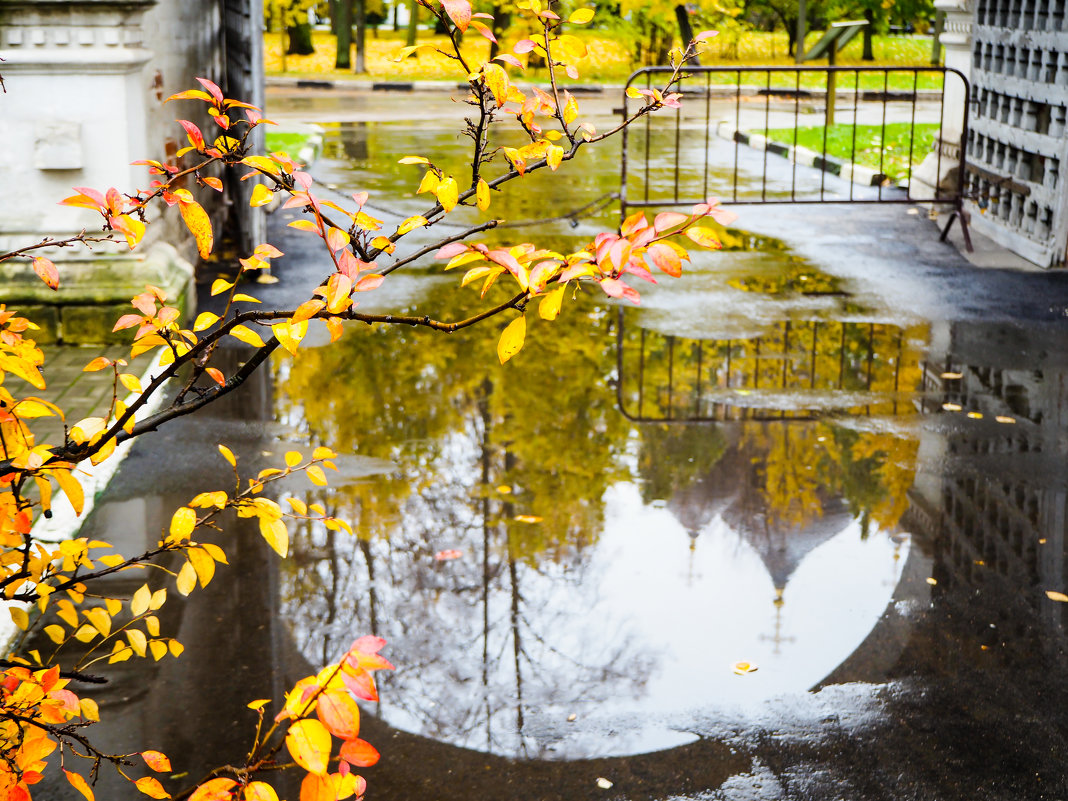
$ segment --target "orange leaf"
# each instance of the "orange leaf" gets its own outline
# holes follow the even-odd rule
[[[232,779],[226,778],[217,778],[208,781],[198,787],[189,798],[188,801],[229,801],[232,797],[230,790],[237,786],[237,782]]]
[[[213,234],[210,220],[205,210],[196,201],[191,200],[179,203],[179,209],[184,221],[195,238],[199,255],[205,259],[210,255],[213,245]]]
[[[304,719],[296,722],[289,728],[285,740],[287,748],[297,764],[311,773],[324,775],[327,771],[332,743],[330,733],[320,721],[312,719]]]
[[[204,371],[220,386],[224,386],[226,381],[223,373],[216,368],[208,367]]]
[[[153,777],[144,777],[134,782],[137,789],[142,793],[156,799],[166,799],[171,797],[163,787],[158,780]]]
[[[84,796],[89,801],[95,801],[94,793],[82,776],[76,773],[70,771],[64,770],[68,782]]]
[[[336,796],[334,786],[328,776],[310,773],[302,780],[299,797],[300,801],[336,801]]]
[[[244,791],[244,801],[278,801],[278,796],[272,786],[260,781],[249,782]]]
[[[359,707],[347,691],[334,689],[325,690],[317,701],[316,711],[319,719],[333,735],[345,740],[354,738],[358,736],[360,727],[360,714]]]
[[[149,768],[155,772],[167,772],[171,770],[171,764],[167,756],[161,752],[152,750],[147,750],[141,753],[141,754]]]
[[[59,285],[59,278],[58,271],[54,263],[46,257],[35,257],[32,263],[33,269],[46,285],[53,290],[57,290]]]
[[[379,762],[380,754],[370,743],[358,738],[347,740],[342,744],[340,755],[343,760],[359,767],[371,766]]]

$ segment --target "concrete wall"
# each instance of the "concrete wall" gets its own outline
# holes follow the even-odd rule
[[[132,161],[148,158],[163,160],[188,143],[175,118],[193,119],[209,138],[222,132],[203,111],[203,104],[187,101],[163,102],[170,94],[196,86],[196,75],[226,85],[226,39],[222,10],[228,5],[249,5],[249,0],[186,0],[157,3],[153,0],[0,0],[0,56],[8,94],[0,95],[0,253],[50,237],[59,238],[101,225],[100,216],[88,210],[56,205],[75,185],[132,192],[150,185],[146,168],[130,166]],[[33,274],[28,262],[6,262],[1,269],[0,301],[32,313],[46,328],[45,338],[82,342],[106,340],[112,322],[145,283],[153,283],[190,306],[195,247],[179,216],[172,212],[150,226],[144,241],[132,254],[124,243],[57,249],[44,253],[60,265],[61,290],[53,294]],[[226,209],[221,195],[191,182],[186,185],[212,215],[218,242]],[[246,31],[249,42],[259,46],[260,29]]]

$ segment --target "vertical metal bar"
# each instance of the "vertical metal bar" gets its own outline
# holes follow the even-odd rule
[[[888,82],[889,70],[884,68],[884,77],[882,115],[879,158],[879,172],[885,175],[884,166],[884,161],[886,134],[886,124],[888,100]],[[878,199],[882,200],[883,188],[882,181],[878,188]]]
[[[791,200],[796,200],[796,176],[797,172],[796,151],[798,140],[799,107],[800,97],[800,83],[801,69],[795,70],[795,102],[793,126],[793,148],[791,152],[792,169],[791,172]]]
[[[970,102],[970,83],[962,73],[953,70],[961,81],[964,92],[964,100],[961,124],[961,140],[959,144],[959,162],[956,191],[955,206],[961,218],[961,228],[969,251],[971,251],[970,239],[967,222],[963,214],[963,201],[965,189],[964,183],[966,172],[967,149],[969,132],[968,122]],[[943,98],[944,96],[944,86],[947,76],[943,69]]]
[[[755,342],[754,369],[754,377],[753,388],[755,389],[759,388],[761,342],[761,337],[756,337]]]
[[[673,419],[673,371],[674,349],[675,338],[674,335],[668,335],[668,353],[669,357],[668,372],[668,400],[667,419]]]
[[[781,381],[781,386],[784,390],[787,386],[788,368],[790,359],[789,354],[789,344],[790,320],[784,321],[783,338],[783,363]]]
[[[856,142],[857,130],[859,125],[860,81],[860,70],[859,68],[854,71],[854,104],[853,125],[851,143],[851,163],[856,164]],[[853,174],[850,175],[849,197],[850,201],[854,199],[854,187]]]
[[[733,180],[732,199],[738,201],[738,185],[739,149],[740,145],[737,134],[740,127],[740,111],[742,74],[741,69],[736,69],[736,76],[735,118],[734,155]]]
[[[675,131],[674,148],[675,156],[674,160],[673,199],[677,203],[679,199],[679,181],[681,154],[681,116],[682,112],[680,108],[673,109],[675,116]],[[677,87],[681,92],[682,87],[680,81]]]
[[[710,163],[710,133],[711,127],[710,123],[711,89],[711,71],[706,71],[706,83],[705,136],[705,155],[703,175],[703,185],[702,198],[707,200],[708,194],[708,183]]]
[[[624,126],[622,134],[621,147],[621,166],[619,195],[621,207],[621,220],[626,218],[627,202],[628,164],[629,126]],[[627,99],[626,90],[632,83],[633,75],[628,80],[624,88],[621,113],[623,122],[627,117]]]
[[[903,329],[899,328],[897,339],[897,353],[895,362],[893,392],[893,399],[892,413],[896,416],[898,412],[898,400],[899,384],[903,347]]]
[[[695,395],[695,408],[694,412],[696,418],[701,415],[702,387],[703,350],[702,345],[702,341],[698,339],[697,346],[696,392]]]
[[[644,415],[644,371],[645,359],[646,329],[641,327],[639,362],[639,376],[638,374],[639,388],[638,417],[643,419]]]
[[[847,324],[843,322],[842,324],[840,349],[839,372],[838,389],[841,390],[844,385],[845,348],[846,344],[846,328]]]
[[[761,182],[761,202],[766,200],[768,178],[767,173],[768,155],[767,144],[770,127],[769,123],[770,119],[771,74],[771,69],[765,69],[766,80],[765,85],[765,111],[764,130],[765,144],[763,154],[762,179]]]
[[[906,193],[911,197],[911,176],[916,130],[916,109],[918,97],[918,79],[919,69],[913,69],[913,84],[909,139],[909,152],[907,166],[907,184]]]
[[[827,156],[827,141],[830,124],[832,124],[832,120],[827,118],[826,109],[823,129],[822,146],[822,157],[823,162],[820,167],[820,192],[819,197],[821,201],[824,199],[825,189],[826,170],[824,168]],[[831,68],[829,68],[825,76],[825,106],[832,101],[832,77]],[[832,45],[832,52],[835,50]]]
[[[644,201],[649,202],[650,184],[650,153],[652,133],[651,130],[651,115],[646,115],[645,126],[646,135],[645,142],[644,187]],[[647,90],[651,88],[651,73],[646,72],[646,85]]]
[[[817,366],[817,357],[818,335],[819,321],[813,321],[812,326],[812,346],[810,384],[810,389],[815,389]]]
[[[944,69],[942,72],[942,80],[943,84],[940,102],[939,131],[936,143],[936,148],[937,152],[936,161],[935,185],[933,193],[935,202],[941,199],[941,165],[943,148],[942,145],[942,134],[944,130],[946,87],[947,75]],[[959,167],[959,175],[963,176],[965,171],[962,161]],[[966,120],[968,111],[966,105],[963,113]]]
[[[730,388],[731,384],[732,355],[733,345],[733,341],[728,338],[727,343],[726,372],[726,379],[725,388]]]

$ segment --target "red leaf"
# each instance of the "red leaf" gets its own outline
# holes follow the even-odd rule
[[[205,147],[205,141],[203,135],[198,127],[194,123],[184,120],[176,120],[186,132],[190,142],[197,150],[203,150]]]
[[[537,43],[530,39],[522,39],[515,44],[513,51],[518,54],[526,53],[532,51],[537,45]]]
[[[354,738],[343,743],[340,750],[340,758],[354,766],[363,767],[368,767],[378,763],[381,754],[369,743],[359,738]]]
[[[366,654],[374,654],[379,652],[386,644],[386,640],[380,637],[370,635],[366,635],[355,640],[350,647],[349,651],[354,651]]]
[[[213,82],[207,79],[197,77],[196,79],[212,96],[216,100],[220,102],[224,99],[221,89]]]
[[[144,319],[142,316],[133,314],[128,314],[120,317],[113,328],[113,331],[117,331],[132,327],[141,324]]]
[[[373,678],[370,673],[346,661],[341,674],[342,681],[349,690],[358,698],[370,701],[378,701],[378,694]]]
[[[232,797],[231,790],[237,786],[237,782],[232,779],[226,778],[217,778],[208,781],[196,788],[187,801],[229,801]]]
[[[468,250],[468,246],[462,242],[454,242],[444,246],[435,253],[435,259],[450,259],[455,256]]]
[[[471,5],[469,0],[442,0],[443,7],[450,18],[461,32],[465,32],[471,20],[472,12]]]
[[[59,285],[59,278],[58,271],[54,263],[46,257],[35,257],[32,263],[33,269],[45,284],[52,290],[57,290]]]

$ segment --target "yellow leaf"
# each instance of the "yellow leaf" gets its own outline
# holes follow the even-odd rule
[[[196,586],[197,580],[197,575],[192,563],[186,562],[181,569],[177,577],[177,588],[180,594],[184,596],[188,596]]]
[[[754,672],[759,668],[748,662],[742,661],[740,662],[736,662],[732,667],[733,672],[738,675],[745,675]]]
[[[147,638],[145,634],[139,630],[130,628],[126,630],[127,639],[131,648],[137,655],[142,658],[146,656]]]
[[[57,469],[52,474],[68,499],[76,515],[80,515],[84,507],[84,494],[81,486],[70,470]]]
[[[152,593],[147,584],[143,584],[133,595],[130,602],[130,612],[135,617],[139,616],[148,611]]]
[[[322,469],[318,465],[314,465],[307,468],[307,474],[312,483],[318,486],[327,486],[328,482]]]
[[[568,23],[580,25],[590,22],[594,17],[595,13],[593,9],[587,8],[582,8],[573,12],[568,19]]]
[[[417,215],[408,218],[401,223],[397,230],[397,235],[403,235],[417,228],[427,225],[427,218]]]
[[[262,184],[257,184],[253,189],[250,200],[250,207],[257,207],[265,205],[272,201],[274,195],[272,191]]]
[[[171,653],[175,658],[179,657],[184,650],[184,646],[177,640],[171,639],[168,643],[168,647]]]
[[[10,410],[19,417],[24,418],[37,418],[47,416],[55,416],[55,411],[56,407],[44,401],[40,401],[32,399],[22,399]]]
[[[195,201],[179,202],[179,209],[184,221],[195,239],[199,255],[205,260],[211,253],[213,244],[213,234],[209,217],[204,209]]]
[[[308,329],[308,321],[306,319],[299,322],[291,323],[283,322],[272,325],[271,329],[273,334],[279,341],[282,346],[290,353],[295,356],[298,349]],[[322,307],[322,301],[316,301]]]
[[[106,637],[111,633],[111,617],[104,608],[97,607],[85,611],[83,614],[96,630]]]
[[[406,165],[413,164],[429,164],[429,160],[423,157],[408,156],[400,159],[397,163]]]
[[[213,577],[215,570],[215,562],[207,552],[200,548],[190,548],[187,552],[187,557],[195,570],[202,587],[206,587]]]
[[[167,602],[167,587],[162,587],[164,588],[155,591],[152,595],[152,599],[148,604],[148,608],[154,612]]]
[[[440,180],[435,172],[429,169],[424,175],[417,190],[416,194],[427,192],[436,192],[440,183]]]
[[[304,719],[293,723],[288,730],[285,741],[287,748],[295,761],[304,769],[317,775],[325,775],[327,771],[332,741],[331,736],[326,728],[320,721],[313,719]]]
[[[88,643],[98,635],[98,631],[93,625],[85,624],[76,631],[74,635],[75,639],[84,643]]]
[[[562,116],[566,124],[569,124],[577,118],[579,109],[576,99],[568,92]]]
[[[238,293],[233,296],[233,301],[236,302],[240,301],[243,302],[257,303],[261,303],[262,301],[254,297],[244,293]]]
[[[228,564],[228,562],[224,551],[219,546],[212,543],[203,543],[200,547],[206,551],[216,562]]]
[[[264,707],[270,703],[270,699],[258,699],[247,704],[247,708],[254,710],[258,710]]]
[[[91,464],[95,466],[101,463],[111,456],[116,447],[116,441],[113,436],[105,442],[103,446],[90,457]]]
[[[435,193],[444,210],[449,213],[457,204],[458,196],[458,185],[454,178],[448,177],[440,182]]]
[[[68,599],[62,599],[58,602],[56,612],[58,617],[72,629],[76,628],[78,624],[78,616],[73,604]]]
[[[153,615],[149,615],[143,618],[148,634],[153,637],[158,637],[160,633],[160,626],[158,617]]]
[[[1047,591],[1046,596],[1051,600],[1059,602],[1068,602],[1068,595],[1060,592],[1054,591]]]
[[[297,451],[288,451],[285,455],[285,462],[288,467],[292,468],[299,464],[304,459],[301,453]]]
[[[561,285],[544,296],[539,304],[539,316],[543,319],[550,321],[554,320],[559,314],[561,307],[566,285]]]
[[[141,393],[143,390],[139,378],[129,373],[124,373],[119,375],[120,383],[130,392]]]
[[[229,333],[240,341],[255,347],[263,347],[265,343],[257,333],[243,325],[239,325],[231,329]]]
[[[547,148],[546,161],[551,170],[554,171],[560,166],[564,154],[564,150],[561,146],[552,145]]]
[[[164,657],[168,652],[168,646],[159,640],[154,640],[149,643],[149,650],[154,660],[158,661]]]
[[[641,98],[642,94],[638,88],[634,86],[628,86],[625,93],[628,98]]]
[[[284,522],[279,519],[270,519],[266,517],[259,517],[259,524],[260,532],[269,545],[283,558],[287,556],[289,540],[288,531]]]
[[[44,627],[44,632],[51,640],[57,644],[61,644],[64,640],[66,636],[66,631],[61,626],[54,624]]]
[[[210,292],[212,296],[217,295],[232,288],[235,284],[219,277],[213,281]],[[199,320],[203,315],[197,318]]]
[[[196,523],[196,514],[194,510],[188,507],[181,507],[173,514],[169,530],[168,541],[180,541],[189,538],[195,527]]]
[[[486,211],[490,205],[490,190],[488,185],[484,180],[479,178],[476,188],[476,204],[479,210]]]
[[[11,606],[13,607],[9,607],[9,613],[13,622],[19,629],[24,631],[28,628],[29,622],[28,614],[23,608]]]
[[[88,720],[96,721],[100,720],[99,716],[98,705],[95,700],[87,698],[80,698],[79,701],[80,716]]]
[[[236,458],[232,451],[227,446],[219,444],[218,448],[220,452],[226,460],[231,466],[236,467]]]
[[[521,350],[525,340],[526,329],[525,316],[520,316],[514,320],[506,327],[499,340],[497,350],[499,360],[503,364]]]

